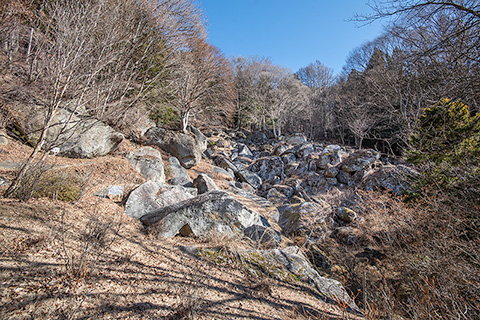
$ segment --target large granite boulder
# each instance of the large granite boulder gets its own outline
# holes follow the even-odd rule
[[[282,180],[285,176],[284,167],[284,163],[281,157],[267,157],[263,158],[257,159],[254,163],[247,167],[248,170],[255,173],[259,176],[264,180],[270,180],[275,177],[279,177]]]
[[[182,166],[188,169],[198,164],[201,159],[201,152],[200,143],[194,134],[187,134],[180,132],[172,131],[157,127],[149,129],[145,134],[145,137],[149,140],[148,143],[159,147],[167,152],[168,152],[178,159]]]
[[[212,191],[198,196],[194,198],[179,202],[167,207],[161,208],[141,217],[141,221],[145,226],[158,226],[159,235],[165,237],[173,237],[181,232],[181,230],[188,230],[196,236],[204,235],[210,232],[216,232],[220,234],[224,234],[243,233],[245,229],[254,225],[269,227],[268,221],[256,212],[252,211],[227,193],[222,191]]]
[[[147,181],[131,192],[125,205],[125,214],[134,218],[140,218],[149,213],[170,205],[195,197],[197,194],[197,190],[193,188],[187,188],[180,186],[165,185],[154,181]]]
[[[388,190],[398,195],[400,195],[411,190],[412,178],[418,175],[418,172],[411,168],[403,165],[385,165],[367,173],[360,186],[367,191],[378,190]]]
[[[161,155],[159,151],[151,147],[143,147],[138,150],[129,154],[127,157],[127,159],[134,168],[136,170],[146,179],[156,181],[161,183],[165,183],[165,178],[164,167]]]
[[[327,228],[330,223],[332,211],[332,207],[325,202],[319,202],[320,203],[312,202],[308,202],[288,204],[278,207],[279,214],[279,221],[278,223],[286,235],[307,234],[319,238],[325,236]]]
[[[66,109],[59,109],[52,120],[53,125],[47,130],[45,147],[49,149],[52,147],[57,147],[57,154],[61,156],[76,158],[92,158],[108,154],[116,150],[121,142],[124,138],[122,134],[116,132],[109,126],[95,119],[77,115]]]
[[[359,150],[349,155],[349,156],[341,162],[341,169],[345,171],[350,173],[354,173],[361,170],[368,170],[376,161],[380,159],[380,153],[376,151],[372,150]]]

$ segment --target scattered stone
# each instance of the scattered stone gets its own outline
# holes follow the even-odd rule
[[[384,258],[386,255],[382,252],[378,250],[370,248],[366,247],[368,248],[364,248],[364,251],[356,254],[355,257],[360,258],[366,258],[369,260],[380,259],[380,260]]]
[[[296,134],[287,138],[286,142],[291,145],[300,145],[306,143],[307,141],[306,137],[300,134]]]
[[[195,180],[194,178],[193,185],[198,190],[198,194],[201,194],[216,190],[220,190],[219,189],[215,183],[210,177],[205,174],[199,174]]]
[[[230,172],[222,168],[215,166],[213,167],[212,168],[212,173],[220,174],[232,177],[233,179],[235,175]]]
[[[342,160],[341,169],[350,173],[354,173],[361,170],[368,170],[380,157],[380,153],[372,150],[358,150],[352,154],[347,157],[343,162]]]
[[[336,167],[331,165],[332,164],[327,164],[327,166],[325,170],[324,175],[327,178],[334,178],[338,175],[339,171],[340,170]]]
[[[187,130],[194,134],[198,141],[198,145],[201,152],[203,152],[207,150],[207,137],[204,135],[203,135],[201,131],[195,127],[188,125],[187,128]]]
[[[267,194],[267,200],[271,202],[275,205],[279,206],[284,204],[288,202],[288,197],[283,194],[276,189],[274,188],[273,188],[269,190]]]
[[[378,190],[389,190],[395,194],[400,195],[407,191],[411,191],[411,185],[412,177],[418,176],[418,172],[411,168],[400,164],[401,165],[386,165],[367,173],[363,178],[362,184],[362,188],[367,191]]]
[[[245,236],[257,243],[262,244],[266,248],[273,248],[278,247],[281,242],[281,237],[280,233],[276,231],[272,228],[261,225],[252,225],[244,230]]]
[[[193,187],[192,181],[190,179],[186,170],[180,163],[177,158],[171,156],[168,160],[169,166],[172,172],[173,176],[173,177],[168,180],[168,183],[172,185],[180,185],[186,187]]]
[[[332,267],[332,263],[330,259],[326,256],[324,252],[317,247],[319,246],[313,245],[309,247],[308,254],[309,259],[315,267],[326,272],[330,272]]]
[[[337,211],[337,217],[341,220],[347,223],[350,223],[354,221],[357,217],[357,216],[356,212],[348,208],[344,207],[339,207]]]
[[[262,178],[253,172],[249,171],[251,170],[244,169],[237,172],[235,174],[238,180],[245,182],[249,184],[256,189],[260,188],[262,184]]]
[[[237,167],[229,160],[223,157],[220,157],[220,156],[216,158],[215,161],[217,165],[218,166],[226,170],[230,169],[231,170],[234,172],[238,171]]]
[[[277,277],[282,280],[287,280],[292,277],[314,288],[320,295],[322,300],[326,300],[333,303],[338,303],[347,306],[347,311],[362,313],[356,305],[340,282],[320,276],[303,255],[298,247],[288,247],[284,249],[258,250],[248,250],[241,253],[246,261],[250,262],[251,266],[262,265],[263,270],[250,269],[252,273],[258,275],[266,271],[271,276]]]
[[[284,144],[279,144],[278,146],[274,148],[273,154],[276,156],[281,156],[285,154],[289,154],[291,153],[286,153],[287,151],[288,150],[292,148],[290,145]]]
[[[4,130],[0,130],[0,145],[6,146],[7,144],[8,146],[8,137]]]
[[[257,160],[246,169],[250,170],[260,176],[264,180],[270,180],[276,176],[282,179],[285,177],[284,166],[282,158],[278,157],[269,157],[263,158]]]
[[[150,180],[156,181],[160,183],[165,183],[165,178],[164,167],[161,155],[159,151],[151,147],[143,147],[138,150],[129,154],[127,157],[127,159],[130,163],[145,179]]]
[[[4,186],[9,184],[10,183],[7,179],[2,176],[0,176],[0,186]]]
[[[279,219],[279,225],[286,235],[303,234],[308,234],[313,237],[320,238],[326,234],[328,225],[330,225],[329,217],[332,211],[332,207],[325,202],[321,203],[321,204],[313,202],[301,202],[303,203],[288,204],[278,208],[280,214]]]
[[[241,144],[238,151],[238,155],[239,157],[243,157],[251,159],[253,158],[253,154],[249,148],[248,146]]]

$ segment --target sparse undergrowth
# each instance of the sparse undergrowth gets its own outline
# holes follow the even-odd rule
[[[334,262],[331,274],[343,282],[365,311],[368,319],[470,319],[478,319],[480,315],[480,281],[477,276],[480,272],[480,257],[478,251],[480,245],[479,218],[480,207],[477,202],[451,198],[432,197],[432,191],[427,191],[414,202],[406,202],[404,197],[395,196],[387,192],[369,192],[357,191],[354,196],[348,197],[359,216],[357,223],[358,241],[351,246],[329,237],[319,244]]]

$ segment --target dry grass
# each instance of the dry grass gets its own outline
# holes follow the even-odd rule
[[[475,202],[433,197],[430,191],[415,202],[405,202],[405,198],[395,196],[386,192],[369,192],[357,191],[354,195],[347,198],[351,206],[358,214],[357,226],[358,242],[352,245],[347,245],[332,238],[326,240],[321,246],[330,256],[336,265],[332,268],[332,273],[338,280],[343,281],[352,294],[358,293],[357,302],[365,311],[368,319],[397,319],[401,317],[412,319],[478,319],[480,315],[480,254],[479,216],[480,208]],[[342,199],[335,194],[340,203],[344,203],[347,199]]]
[[[87,192],[76,202],[64,202],[47,198],[32,199],[26,202],[0,198],[0,319],[166,319],[170,318],[219,319],[288,319],[284,311],[300,305],[319,314],[325,314],[334,318],[342,313],[337,307],[320,301],[308,293],[299,291],[297,286],[273,280],[262,286],[262,279],[247,275],[244,269],[234,264],[218,265],[209,260],[201,259],[182,252],[178,246],[219,247],[235,250],[240,247],[238,239],[228,239],[213,235],[202,241],[190,238],[158,239],[144,234],[139,221],[125,216],[122,206],[112,200],[93,196],[96,191],[113,184],[122,183],[126,188],[140,184],[143,180],[128,164],[123,156],[127,151],[120,150],[117,154],[92,160],[71,159],[49,156],[47,161],[87,177]],[[31,149],[13,143],[0,156],[0,161],[16,161],[25,157]],[[14,173],[13,169],[2,169],[0,174],[8,176]]]

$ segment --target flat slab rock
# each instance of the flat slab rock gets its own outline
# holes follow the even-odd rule
[[[131,192],[125,206],[125,214],[133,218],[140,218],[149,213],[159,209],[187,199],[194,198],[197,194],[197,190],[193,188],[187,188],[180,186],[175,186],[163,184],[153,181],[147,181]]]
[[[228,233],[242,233],[247,228],[254,225],[265,226],[269,227],[267,220],[257,213],[248,208],[224,191],[212,191],[193,198],[153,211],[141,217],[140,220],[145,226],[150,227],[156,225],[159,229],[159,235],[165,237],[173,237],[182,231],[187,230],[197,236],[203,235],[209,232]]]

